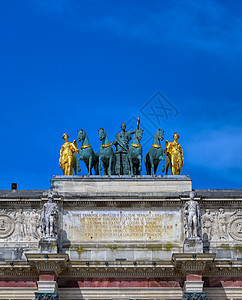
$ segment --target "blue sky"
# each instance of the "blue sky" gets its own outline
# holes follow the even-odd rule
[[[1,0],[0,7],[1,44],[0,52],[1,66],[0,76],[1,88],[1,120],[2,135],[0,189],[7,189],[11,187],[11,182],[17,182],[19,189],[49,189],[52,176],[62,174],[58,162],[63,133],[67,132],[72,140],[77,138],[77,129],[83,128],[87,133],[94,150],[99,151],[100,145],[97,128],[104,127],[112,141],[122,122],[126,122],[132,127],[136,118],[140,115],[141,125],[144,129],[144,155],[149,149],[155,131],[160,127],[165,130],[165,140],[172,140],[172,135],[176,130],[180,135],[180,143],[184,150],[185,163],[181,173],[191,175],[194,188],[241,188],[242,170],[242,124],[241,120],[242,96],[241,74],[242,68],[242,5],[242,1],[180,0],[158,1],[27,0],[23,1]],[[85,165],[81,164],[82,174],[86,174]],[[162,110],[162,105],[170,110]],[[161,175],[161,167],[157,173]]]

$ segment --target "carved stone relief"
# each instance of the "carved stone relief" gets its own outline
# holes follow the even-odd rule
[[[212,215],[209,209],[206,209],[206,211],[204,215],[202,217],[202,222],[203,236],[203,240],[211,240],[213,232],[214,217],[215,216],[214,214]]]
[[[40,237],[40,231],[39,227],[40,223],[40,212],[37,212],[37,210],[29,210],[23,211],[23,209],[18,209],[17,211],[11,210],[0,210],[0,239],[7,239],[7,241],[27,241],[38,240]]]
[[[229,233],[232,238],[239,241],[242,241],[242,212],[240,211],[238,211],[231,219],[228,226],[229,230]]]
[[[207,241],[213,240],[216,241],[225,241],[229,240],[230,235],[233,239],[242,240],[242,213],[238,215],[238,210],[231,212],[226,212],[224,208],[219,208],[218,210],[211,212],[208,208],[202,216],[203,241]]]
[[[6,238],[12,234],[14,230],[15,226],[13,218],[8,215],[4,214],[1,214],[0,217],[0,238]]]

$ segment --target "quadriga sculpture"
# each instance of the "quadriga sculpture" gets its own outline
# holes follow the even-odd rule
[[[99,173],[98,165],[99,161],[99,154],[94,151],[93,150],[89,142],[89,140],[85,131],[81,129],[79,129],[78,132],[78,141],[81,142],[82,140],[82,144],[79,151],[80,155],[80,156],[78,159],[78,171],[81,172],[79,165],[80,160],[84,161],[88,170],[88,175],[92,175],[92,173],[91,171],[93,167],[95,171],[95,175],[98,175]]]
[[[140,142],[141,138],[142,140],[143,133],[143,129],[139,128],[137,128],[134,136],[132,142],[128,151],[128,158],[130,170],[130,175],[140,175],[140,173],[142,170],[142,148]]]
[[[158,129],[155,134],[153,140],[153,142],[148,153],[145,156],[146,175],[155,175],[157,171],[158,166],[160,161],[162,161],[163,164],[162,168],[162,172],[166,171],[165,170],[164,160],[163,153],[163,149],[160,143],[164,138],[164,132],[162,129]]]
[[[103,128],[101,128],[98,130],[99,134],[99,138],[102,142],[100,149],[99,164],[99,170],[102,171],[101,162],[101,160],[104,168],[104,175],[115,175],[115,164],[116,158],[114,154],[113,147],[112,149],[113,143],[109,143],[109,139],[106,132]]]

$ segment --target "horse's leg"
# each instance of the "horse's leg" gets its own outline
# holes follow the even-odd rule
[[[115,170],[116,158],[113,152],[112,156],[111,169],[111,175],[115,175]]]
[[[161,172],[163,173],[165,170],[164,158],[162,154],[159,158],[159,161],[162,161],[162,168]]]
[[[81,167],[80,169],[79,163],[81,159],[79,156],[77,164],[78,166],[78,172],[81,172]]]
[[[92,170],[91,172],[92,166],[92,155],[90,155],[89,160],[88,171],[88,175],[92,175]]]
[[[107,163],[106,158],[103,162],[104,170],[104,175],[108,175],[107,171],[108,167],[107,168]]]
[[[129,168],[129,175],[133,175],[133,165],[131,156],[128,154],[127,158],[128,156]]]
[[[99,170],[98,159],[95,165],[94,164],[95,175],[99,175]]]
[[[112,161],[112,157],[111,155],[109,159],[108,162],[109,160],[108,169],[108,175],[110,176],[111,175]]]
[[[144,174],[149,175],[151,175],[151,171],[150,168],[151,168],[150,164],[150,160],[149,156],[150,156],[149,152],[145,155],[145,159],[146,173]]]
[[[142,170],[142,156],[140,155],[139,154],[137,158],[139,161],[139,166],[138,171],[141,172]]]
[[[151,172],[151,175],[154,176],[155,175],[154,168],[154,163],[153,156],[150,156]]]
[[[171,166],[170,159],[167,155],[166,157],[166,175],[168,175],[169,165],[170,167],[171,170]]]
[[[102,171],[101,161],[102,159],[101,154],[99,157],[99,170]]]

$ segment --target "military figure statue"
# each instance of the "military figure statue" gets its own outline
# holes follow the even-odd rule
[[[191,191],[193,192],[190,192],[190,200],[185,203],[184,208],[184,220],[185,232],[186,238],[201,238],[201,217],[200,208],[198,202],[194,200],[195,196],[195,192]]]
[[[135,130],[131,131],[125,131],[126,129],[126,124],[122,122],[121,126],[122,132],[118,133],[113,143],[115,145],[116,149],[115,155],[116,157],[115,173],[118,175],[129,175],[130,173],[128,158],[127,156],[129,148],[129,143],[131,139],[131,135],[135,133]],[[140,118],[138,117],[137,125],[137,129],[139,129]]]
[[[48,196],[48,202],[43,205],[41,216],[41,225],[42,237],[45,239],[56,239],[58,235],[59,225],[59,208],[57,204],[53,202],[53,195],[50,193]]]

